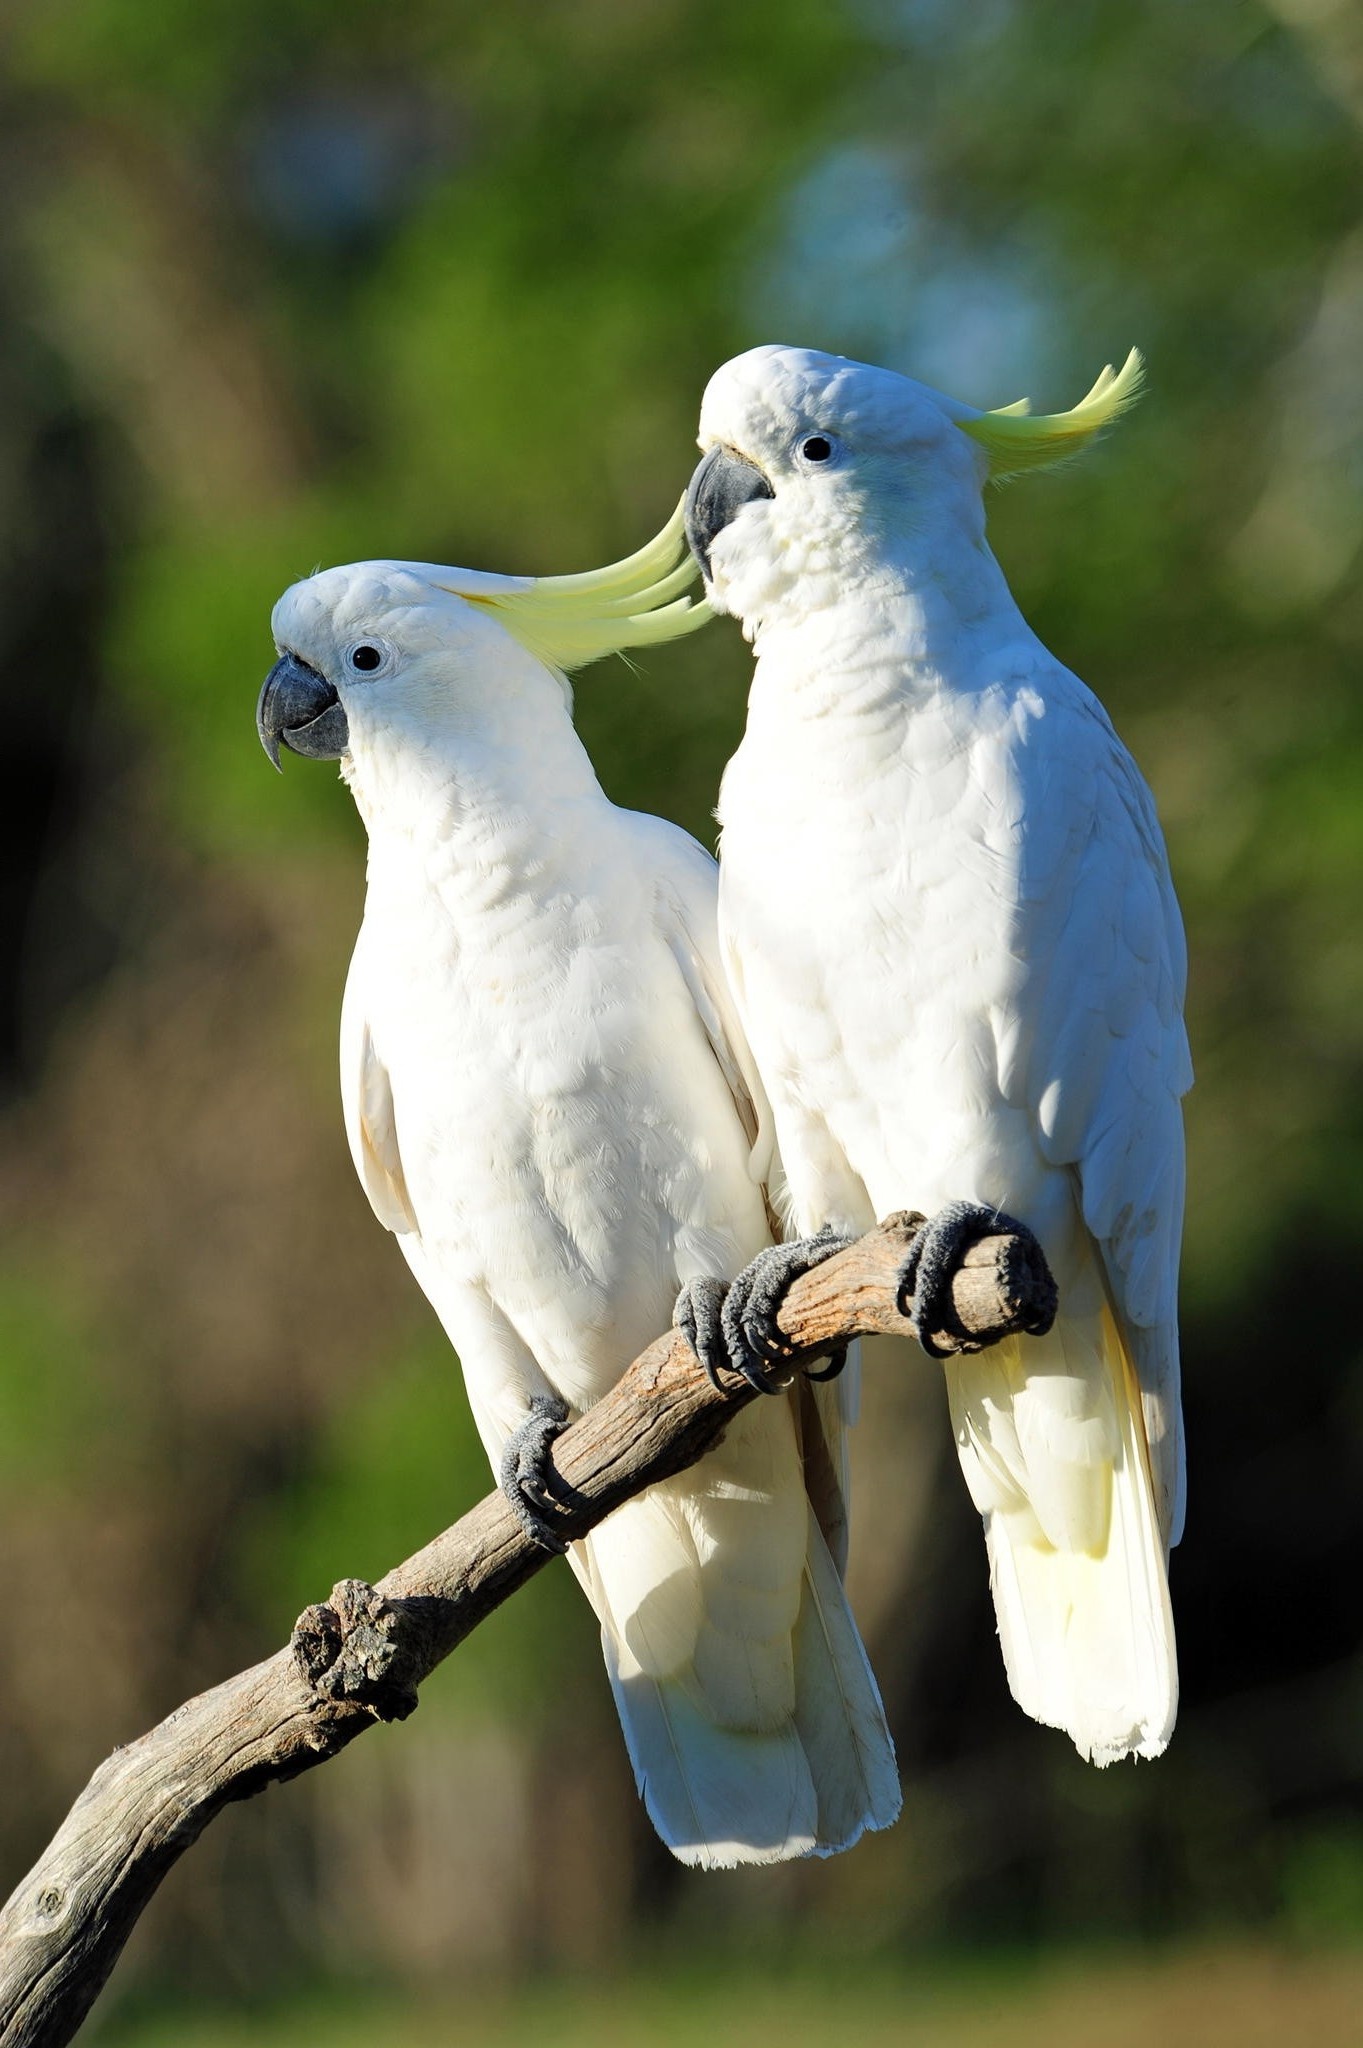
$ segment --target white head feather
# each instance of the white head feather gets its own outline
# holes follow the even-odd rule
[[[713,376],[703,398],[699,439],[703,450],[723,446],[761,470],[773,493],[745,504],[711,547],[712,599],[750,624],[799,595],[797,608],[813,612],[851,581],[872,582],[908,542],[921,573],[939,566],[931,558],[983,544],[985,483],[1063,460],[1082,449],[1138,396],[1142,361],[1134,349],[1119,374],[1107,367],[1085,399],[1068,413],[1032,416],[1026,399],[991,412],[969,407],[909,377],[834,355],[783,345],[765,345],[731,360]]]

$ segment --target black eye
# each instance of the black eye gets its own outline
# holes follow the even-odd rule
[[[805,439],[801,444],[800,453],[808,461],[818,463],[826,462],[833,452],[831,440],[821,435],[813,435]]]
[[[367,643],[362,643],[351,650],[349,657],[351,667],[357,671],[370,672],[376,669],[382,664],[383,656],[379,648]]]

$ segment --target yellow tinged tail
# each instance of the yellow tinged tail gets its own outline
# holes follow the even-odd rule
[[[1128,1755],[1157,1757],[1168,1744],[1177,1710],[1177,1666],[1164,1543],[1155,1506],[1139,1389],[1107,1304],[1094,1316],[1061,1320],[1044,1339],[1015,1339],[948,1369],[952,1411],[963,1470],[984,1520],[1001,1645],[1014,1698],[1033,1719],[1066,1730],[1083,1756],[1101,1766]]]

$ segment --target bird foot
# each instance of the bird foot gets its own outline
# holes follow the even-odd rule
[[[1036,1245],[1035,1237],[1025,1225],[997,1209],[969,1201],[952,1202],[920,1225],[899,1274],[898,1299],[901,1312],[911,1320],[920,1345],[931,1357],[940,1358],[977,1352],[985,1345],[965,1330],[955,1312],[951,1286],[969,1248],[984,1237],[1008,1232]],[[1045,1263],[1037,1244],[1038,1259]]]
[[[826,1228],[815,1236],[765,1249],[728,1286],[714,1281],[692,1282],[681,1292],[674,1321],[684,1330],[713,1383],[719,1387],[721,1368],[738,1375],[757,1391],[774,1395],[785,1390],[793,1375],[796,1350],[780,1330],[777,1317],[783,1297],[796,1279],[845,1248],[854,1240]],[[845,1346],[832,1355],[828,1369],[810,1378],[834,1378],[846,1362]]]
[[[554,1527],[549,1513],[570,1501],[570,1491],[552,1463],[552,1445],[568,1425],[569,1410],[558,1397],[538,1395],[531,1398],[530,1411],[504,1447],[499,1470],[500,1488],[524,1530],[539,1546],[559,1556],[566,1552],[567,1544]]]
[[[673,1326],[681,1331],[703,1367],[712,1386],[722,1392],[721,1369],[730,1367],[730,1360],[722,1329],[722,1308],[729,1289],[729,1282],[702,1276],[687,1282],[678,1295],[673,1314]]]

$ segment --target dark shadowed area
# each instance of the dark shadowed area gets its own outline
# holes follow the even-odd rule
[[[1156,790],[1189,927],[1194,1058],[1184,1319],[1191,1475],[1188,1535],[1173,1564],[1185,1706],[1167,1758],[1098,1775],[1009,1702],[982,1555],[934,1371],[868,1370],[851,1578],[904,1768],[905,1818],[830,1863],[706,1879],[672,1864],[638,1809],[586,1605],[557,1564],[484,1627],[424,1692],[418,1716],[220,1821],[167,1884],[89,2032],[112,2042],[409,2041],[812,2041],[1069,2042],[1354,2040],[1363,1989],[1363,1345],[1357,1306],[1363,1163],[1363,27],[1348,0],[981,0],[405,0],[13,0],[0,27],[0,1216],[0,1542],[7,1606],[0,1674],[0,1891],[20,1876],[97,1760],[195,1690],[278,1646],[298,1610],[345,1575],[376,1577],[488,1488],[455,1360],[353,1177],[341,1125],[334,1054],[339,999],[363,893],[362,831],[330,772],[269,773],[252,725],[275,597],[314,566],[380,554],[527,573],[585,568],[632,550],[661,526],[691,471],[699,392],[719,361],[768,339],[884,360],[977,403],[1067,407],[1136,341],[1150,365],[1146,402],[1085,462],[994,495],[992,542],[1040,635],[1101,694]],[[579,724],[610,794],[709,835],[718,774],[741,729],[748,651],[729,624],[577,681]]]

